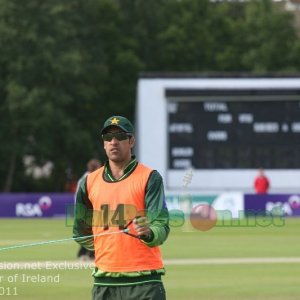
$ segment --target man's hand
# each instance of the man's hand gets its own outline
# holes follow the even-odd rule
[[[138,236],[142,239],[146,241],[152,240],[153,238],[153,233],[150,228],[149,226],[150,224],[149,220],[145,217],[138,217],[134,219],[133,224]]]

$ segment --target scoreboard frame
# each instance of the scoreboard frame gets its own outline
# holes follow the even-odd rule
[[[208,95],[213,99],[222,99],[228,101],[233,101],[238,97],[239,101],[259,101],[261,96],[266,100],[281,101],[282,97],[289,100],[300,101],[300,74],[283,76],[271,75],[260,76],[246,75],[215,75],[211,76],[190,74],[167,75],[163,74],[144,74],[138,79],[136,106],[136,130],[137,140],[136,151],[139,161],[157,170],[162,174],[167,191],[177,191],[183,189],[183,179],[188,169],[173,170],[169,168],[168,137],[169,128],[168,111],[168,104],[171,100],[180,101],[203,101],[203,96]],[[213,191],[217,192],[239,190],[246,192],[253,192],[253,182],[257,172],[257,168],[241,169],[195,169],[191,166],[193,177],[189,185],[190,190],[196,192]],[[300,191],[300,169],[265,169],[267,174],[270,179],[272,192],[285,192]]]

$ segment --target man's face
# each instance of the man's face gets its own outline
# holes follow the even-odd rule
[[[106,141],[104,136],[104,148],[106,152],[108,159],[114,162],[122,162],[128,160],[130,160],[131,156],[131,150],[134,146],[135,140],[133,136],[125,136],[124,130],[123,132],[120,128],[114,127],[110,127],[104,135],[109,134],[105,137],[109,137],[110,141]],[[126,139],[121,140],[119,139],[124,138]]]

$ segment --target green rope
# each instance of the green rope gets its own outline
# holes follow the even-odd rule
[[[56,243],[59,243],[72,240],[76,240],[75,241],[88,238],[95,237],[103,236],[107,235],[116,234],[125,233],[129,232],[129,229],[124,229],[124,230],[112,232],[107,232],[96,235],[81,236],[79,237],[72,238],[68,238],[53,240],[40,242],[23,244],[9,246],[7,247],[1,247],[0,250],[1,251],[11,250],[21,248],[36,246],[45,245]]]

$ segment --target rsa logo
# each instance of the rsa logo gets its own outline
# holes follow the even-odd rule
[[[52,201],[50,197],[48,196],[43,196],[36,202],[38,203],[17,203],[16,206],[16,216],[19,217],[41,217],[43,216],[43,212],[49,209],[52,205]]]

